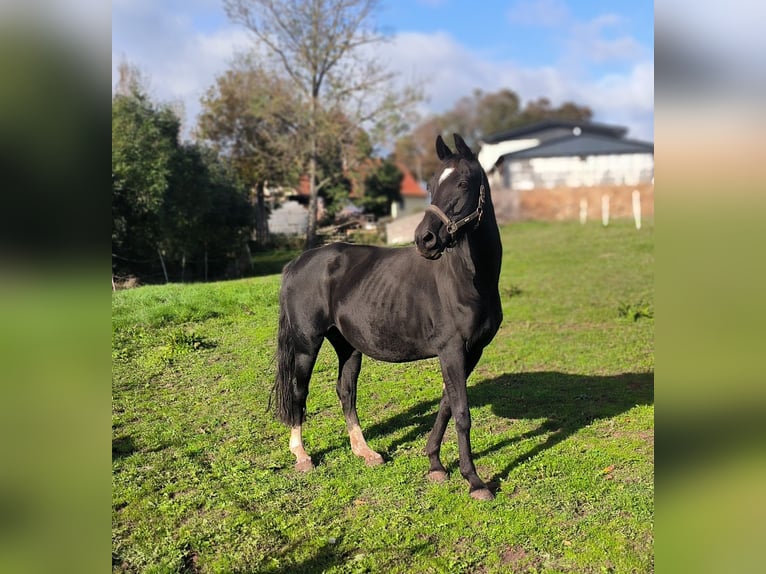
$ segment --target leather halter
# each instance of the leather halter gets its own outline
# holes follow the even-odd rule
[[[476,220],[475,229],[477,228],[481,220],[485,198],[485,186],[481,183],[479,194],[479,200],[476,210],[469,215],[458,220],[450,219],[437,205],[430,204],[426,207],[426,211],[432,212],[438,216],[446,226],[447,232],[450,234],[453,244],[455,240],[455,234],[463,227]]]

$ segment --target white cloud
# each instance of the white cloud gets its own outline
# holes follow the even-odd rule
[[[513,89],[525,100],[546,96],[556,105],[567,99],[591,106],[599,121],[619,123],[630,126],[630,136],[650,139],[653,135],[653,63],[650,55],[636,60],[641,53],[634,44],[620,36],[583,46],[580,61],[568,66],[564,60],[544,66],[524,66],[515,61],[492,58],[459,43],[446,32],[430,33],[406,32],[394,36],[391,42],[375,49],[376,53],[392,70],[400,73],[402,82],[420,81],[429,99],[420,107],[423,114],[444,112],[462,97],[470,95],[477,88],[489,93],[504,88]],[[122,19],[113,36],[112,66],[114,82],[117,64],[124,59],[136,65],[150,77],[151,96],[162,101],[183,102],[186,114],[186,134],[194,124],[200,108],[199,99],[214,82],[216,76],[226,70],[235,55],[252,47],[252,36],[240,26],[225,24],[208,32],[196,31],[191,20],[166,11],[158,12],[149,1],[129,4],[130,9],[113,17]],[[593,78],[587,63],[606,58],[614,59],[620,55],[622,71]],[[619,19],[608,15],[598,20],[582,24],[601,30],[618,26]],[[128,4],[121,0],[121,11]],[[201,3],[210,0],[194,0]]]
[[[626,74],[610,74],[591,82],[585,82],[575,85],[574,98],[588,104],[596,112],[599,119],[627,126],[629,130],[629,137],[640,139],[652,140],[654,131],[653,124],[654,98],[654,63],[650,60],[636,63]]]
[[[213,85],[215,78],[226,70],[236,54],[246,51],[254,46],[248,31],[239,26],[226,25],[207,33],[197,32],[189,18],[168,12],[157,13],[149,4],[130,4],[130,10],[120,16],[126,20],[121,27],[117,45],[113,44],[112,59],[112,78],[113,86],[117,79],[116,71],[118,64],[124,60],[135,65],[148,76],[150,95],[160,101],[181,104],[185,112],[184,125],[187,136],[194,124],[200,109],[199,101],[209,87]]]
[[[474,88],[480,87],[487,76],[489,64],[458,43],[448,34],[441,32],[430,34],[408,32],[396,35],[391,42],[380,47],[378,51],[383,61],[393,70],[401,74],[401,79],[408,81],[413,80],[422,85],[428,99],[422,111],[424,114],[431,111],[440,112],[446,110],[459,98],[470,94]]]
[[[584,73],[553,66],[525,67],[511,61],[492,61],[458,43],[448,34],[403,33],[396,36],[393,42],[381,50],[393,69],[399,72],[405,80],[413,78],[422,80],[424,89],[429,99],[421,112],[440,113],[450,108],[459,98],[469,95],[477,88],[489,93],[504,88],[514,89],[525,101],[543,96],[548,97],[555,105],[567,100],[590,106],[594,110],[597,120],[628,126],[630,137],[653,139],[654,66],[651,60],[638,62],[624,73],[613,73],[594,79],[588,79]]]
[[[647,50],[631,36],[621,32],[624,23],[621,16],[609,13],[600,15],[586,22],[575,22],[570,28],[566,42],[566,59],[570,61],[576,59],[599,63],[614,61],[634,61],[647,55]]]
[[[507,12],[508,19],[511,23],[527,26],[556,27],[562,26],[571,18],[570,11],[566,4],[563,0],[521,0],[510,7]]]

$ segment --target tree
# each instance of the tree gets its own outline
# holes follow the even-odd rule
[[[303,145],[299,131],[304,114],[288,83],[247,59],[242,59],[232,68],[217,78],[215,86],[210,88],[202,101],[203,108],[198,120],[198,138],[210,143],[216,151],[230,162],[242,183],[253,191],[252,200],[254,205],[256,240],[262,243],[268,243],[268,226],[264,192],[267,182],[282,185],[294,185],[300,176]]]
[[[144,260],[156,257],[163,239],[162,220],[162,206],[172,178],[174,158],[177,148],[177,141],[180,124],[178,119],[168,108],[155,106],[144,93],[138,91],[138,86],[133,85],[128,94],[118,93],[112,99],[112,247],[119,257],[135,260]]]
[[[502,89],[496,93],[482,95],[477,108],[477,132],[482,136],[505,131],[518,126],[521,105],[519,96],[510,89]]]
[[[208,277],[208,261],[212,258],[216,272],[222,272],[228,259],[241,254],[249,229],[250,210],[243,189],[221,163],[213,151],[196,144],[181,145],[178,140],[180,120],[170,107],[153,104],[134,75],[126,68],[112,101],[112,242],[113,264],[116,271],[135,275],[146,279],[158,274],[169,278],[175,269],[180,269],[180,280],[186,279],[188,268],[193,268],[198,276]]]
[[[320,140],[324,134],[342,143],[346,140],[343,126],[328,120],[342,114],[355,129],[368,123],[374,136],[381,139],[387,134],[402,129],[406,123],[406,113],[420,96],[412,89],[397,93],[392,88],[393,76],[366,50],[384,39],[373,27],[373,17],[380,0],[223,0],[227,15],[234,21],[247,27],[273,58],[277,68],[282,70],[297,95],[306,106],[307,114],[306,136],[310,193],[309,214],[306,247],[313,246],[316,232],[317,200],[320,184],[317,171]]]
[[[226,261],[239,259],[243,254],[247,254],[247,239],[252,226],[252,210],[246,187],[237,184],[237,176],[226,168],[214,151],[199,144],[186,144],[179,147],[175,159],[172,178],[164,199],[162,212],[163,246],[167,252],[169,261],[181,265],[180,281],[186,280],[188,269],[207,280],[210,275],[218,275],[225,271]]]
[[[543,97],[530,101],[522,108],[519,96],[511,89],[502,89],[495,93],[487,94],[477,88],[471,96],[466,96],[457,101],[453,108],[442,114],[429,117],[419,124],[412,133],[397,141],[395,148],[395,156],[422,180],[435,171],[437,164],[432,149],[432,143],[437,135],[449,136],[453,133],[460,133],[469,146],[476,147],[485,136],[501,132],[546,119],[561,119],[581,121],[589,121],[593,115],[589,107],[570,102],[564,102],[558,107],[553,107],[549,99]]]
[[[343,114],[337,113],[325,120],[335,128],[331,131],[324,130],[319,139],[317,162],[317,194],[325,200],[325,220],[330,223],[337,213],[347,205],[352,189],[363,189],[364,185],[363,181],[368,173],[371,163],[372,145],[370,137],[365,130],[356,126]]]
[[[402,200],[400,192],[403,175],[400,169],[392,161],[383,161],[375,171],[366,178],[365,183],[365,194],[361,201],[362,206],[366,212],[374,214],[378,217],[382,217],[390,214],[391,202]]]
[[[205,207],[195,233],[197,240],[197,251],[202,250],[204,277],[206,281],[209,275],[218,276],[225,274],[227,265],[233,260],[238,261],[242,253],[248,255],[247,243],[252,227],[252,207],[248,197],[248,190],[243,186],[237,184],[237,178],[230,165],[222,161],[213,150],[195,145],[194,152],[199,153],[204,169],[203,177],[200,181],[205,191]],[[248,258],[247,266],[251,265]],[[234,273],[239,275],[242,271]]]
[[[592,114],[592,110],[586,106],[580,106],[572,102],[564,102],[561,106],[554,108],[548,98],[542,97],[528,103],[520,114],[517,121],[519,125],[528,124],[547,119],[555,119],[581,121],[590,121]]]
[[[433,151],[434,142],[437,135],[443,134],[442,125],[438,116],[433,116],[424,120],[413,129],[411,133],[397,140],[394,149],[394,155],[396,162],[403,164],[412,172],[419,181],[426,181],[436,170],[440,162]]]

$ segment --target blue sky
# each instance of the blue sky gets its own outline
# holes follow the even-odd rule
[[[415,80],[423,84],[427,98],[420,110],[422,114],[443,112],[477,87],[489,93],[507,87],[517,92],[524,101],[546,95],[556,104],[569,99],[593,108],[596,120],[628,126],[630,137],[652,141],[654,130],[654,3],[557,0],[383,0],[376,22],[392,38],[377,52],[390,69],[400,72],[402,81]],[[112,4],[112,70],[124,59],[137,66],[148,76],[152,96],[163,101],[182,103],[187,127],[194,123],[202,94],[226,68],[234,55],[252,45],[247,31],[227,20],[220,0],[114,0]]]

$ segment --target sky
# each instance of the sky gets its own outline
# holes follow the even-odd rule
[[[378,49],[379,57],[403,82],[414,81],[422,85],[426,98],[419,110],[422,116],[445,111],[478,88],[487,94],[505,88],[515,91],[524,102],[544,96],[557,105],[567,100],[592,107],[595,121],[626,126],[630,138],[652,141],[654,137],[654,4],[640,1],[550,0],[383,0],[375,22],[390,39]],[[195,123],[201,96],[227,68],[235,55],[253,47],[253,38],[246,29],[227,20],[221,0],[112,0],[112,86],[116,80],[116,66],[124,60],[138,67],[148,80],[150,95],[158,101],[182,105],[186,131]]]

